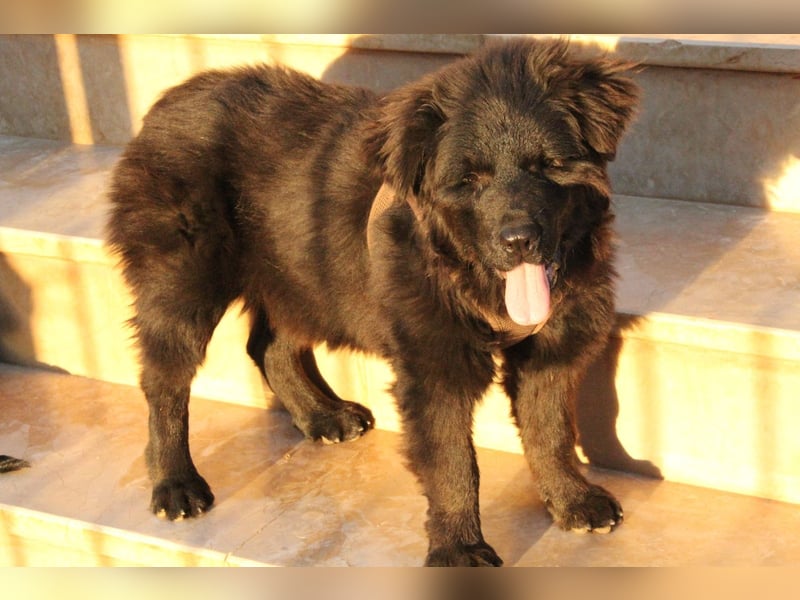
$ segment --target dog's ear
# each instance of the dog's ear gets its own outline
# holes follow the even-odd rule
[[[584,66],[574,99],[577,108],[576,115],[584,137],[591,148],[606,160],[614,160],[619,140],[636,112],[640,93],[638,86],[625,72],[634,66],[628,63],[606,60],[599,60]]]
[[[385,179],[394,186],[400,195],[413,194],[418,196],[427,164],[434,154],[436,146],[437,131],[445,120],[444,114],[434,99],[433,82],[432,78],[425,78],[417,84],[401,88],[386,97],[382,106],[382,112],[377,124],[377,128],[368,145],[368,150],[376,153],[380,161]]]

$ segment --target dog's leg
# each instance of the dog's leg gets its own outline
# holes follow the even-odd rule
[[[151,509],[156,514],[173,520],[188,516],[197,516],[209,509],[213,503],[214,497],[207,483],[197,471],[191,458],[188,439],[189,431],[188,408],[191,382],[198,366],[202,362],[207,344],[224,308],[204,312],[196,310],[189,320],[172,305],[164,303],[146,310],[140,310],[136,320],[142,360],[141,385],[149,405],[149,440],[146,450],[146,458],[153,487]]]
[[[334,443],[356,439],[374,427],[374,418],[370,410],[359,404],[341,399],[325,382],[319,371],[311,348],[299,346],[275,333],[269,327],[266,315],[262,310],[255,316],[248,343],[248,352],[259,367],[270,388],[289,412],[296,427],[308,438],[329,443]]]
[[[472,438],[472,417],[473,407],[491,380],[491,360],[488,368],[472,370],[471,376],[486,371],[485,381],[470,386],[471,375],[461,378],[454,372],[442,372],[446,365],[421,364],[405,367],[395,364],[397,380],[394,390],[403,419],[409,466],[419,479],[429,503],[427,527],[429,547],[426,566],[499,566],[503,563],[492,547],[485,542],[481,529],[479,509],[479,473]]]
[[[266,349],[264,360],[268,383],[290,414],[296,427],[308,438],[329,443],[355,440],[374,427],[374,418],[370,410],[359,404],[341,399],[332,391],[319,374],[312,349],[296,346],[290,342],[278,339]],[[322,383],[322,390],[314,381]]]
[[[573,405],[582,370],[570,365],[537,365],[533,359],[525,357],[524,342],[520,348],[507,350],[505,388],[511,400],[513,413],[518,425],[525,454],[536,479],[543,501],[557,524],[565,530],[607,532],[622,521],[622,508],[613,495],[601,487],[590,483],[578,470],[578,461],[575,451],[576,438],[573,411]]]
[[[270,327],[266,313],[263,309],[259,308],[255,312],[252,319],[251,328],[247,344],[247,352],[260,371],[265,381],[269,384],[264,359],[267,347],[274,341],[275,337]],[[310,382],[314,386],[334,403],[344,403],[345,401],[337,395],[324,379],[319,371],[313,351],[308,348],[300,353],[300,359],[303,370]]]
[[[266,313],[263,309],[259,307],[251,313],[251,325],[248,340],[246,346],[247,353],[256,365],[265,381],[267,380],[264,362],[264,358],[267,347],[274,341],[275,337],[270,327]]]

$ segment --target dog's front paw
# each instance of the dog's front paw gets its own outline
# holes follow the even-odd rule
[[[608,533],[623,521],[623,512],[620,504],[613,495],[598,485],[590,485],[584,492],[575,498],[559,503],[548,503],[548,507],[555,521],[562,529],[574,531],[580,533],[592,532],[597,533]]]
[[[312,418],[308,435],[312,440],[319,440],[328,444],[354,440],[358,438],[374,427],[375,420],[370,410],[359,404],[343,400],[343,405],[334,411],[316,415]]]
[[[450,546],[434,548],[430,550],[426,559],[425,566],[434,567],[472,567],[476,566],[487,567],[497,567],[502,566],[503,562],[493,549],[484,542],[472,545],[457,544]]]
[[[209,510],[214,501],[214,496],[205,480],[198,474],[182,478],[164,479],[154,486],[150,508],[157,516],[171,520],[179,520],[185,517],[196,517]]]

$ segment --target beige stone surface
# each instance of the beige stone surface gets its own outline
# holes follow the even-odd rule
[[[0,449],[31,461],[31,469],[3,475],[0,487],[0,563],[5,565],[108,564],[199,565],[229,564],[407,566],[420,564],[426,549],[423,526],[425,503],[412,476],[404,469],[396,434],[377,430],[354,442],[332,447],[303,441],[283,413],[192,399],[191,442],[198,469],[207,477],[217,496],[216,507],[200,519],[172,523],[159,520],[148,512],[149,488],[141,455],[145,441],[146,407],[137,389],[69,376],[0,366],[0,395],[3,399]],[[535,483],[521,456],[481,449],[483,524],[487,538],[510,566],[671,565],[792,565],[800,559],[800,511],[794,506],[666,482],[589,469],[588,476],[615,491],[625,508],[626,522],[611,535],[579,535],[555,529],[535,493]]]
[[[106,195],[111,169],[121,155],[122,148],[112,146],[91,146],[29,138],[0,136],[0,227],[50,233],[62,236],[82,237],[97,240],[101,240],[108,202]],[[13,231],[4,233],[13,236]]]
[[[769,328],[800,332],[800,249],[796,242],[800,227],[800,214],[780,213],[735,206],[670,201],[650,198],[617,196],[614,201],[617,216],[619,289],[618,294],[618,310],[624,313],[642,316],[661,313],[716,322],[732,323],[763,330]],[[788,358],[800,358],[800,339],[794,337],[794,344],[787,343]],[[709,329],[704,332],[705,337],[712,337],[714,332]]]

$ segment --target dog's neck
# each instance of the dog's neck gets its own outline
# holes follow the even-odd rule
[[[488,323],[495,335],[497,345],[502,348],[509,347],[538,332],[543,328],[547,321],[531,326],[517,324],[506,315],[499,315],[480,306],[476,306],[476,311],[484,321]],[[368,252],[372,253],[374,248],[376,224],[384,213],[397,202],[397,192],[389,183],[383,182],[372,203],[368,218],[366,232]],[[417,197],[410,193],[405,195],[405,200],[411,209],[417,221],[422,223],[422,212]]]

